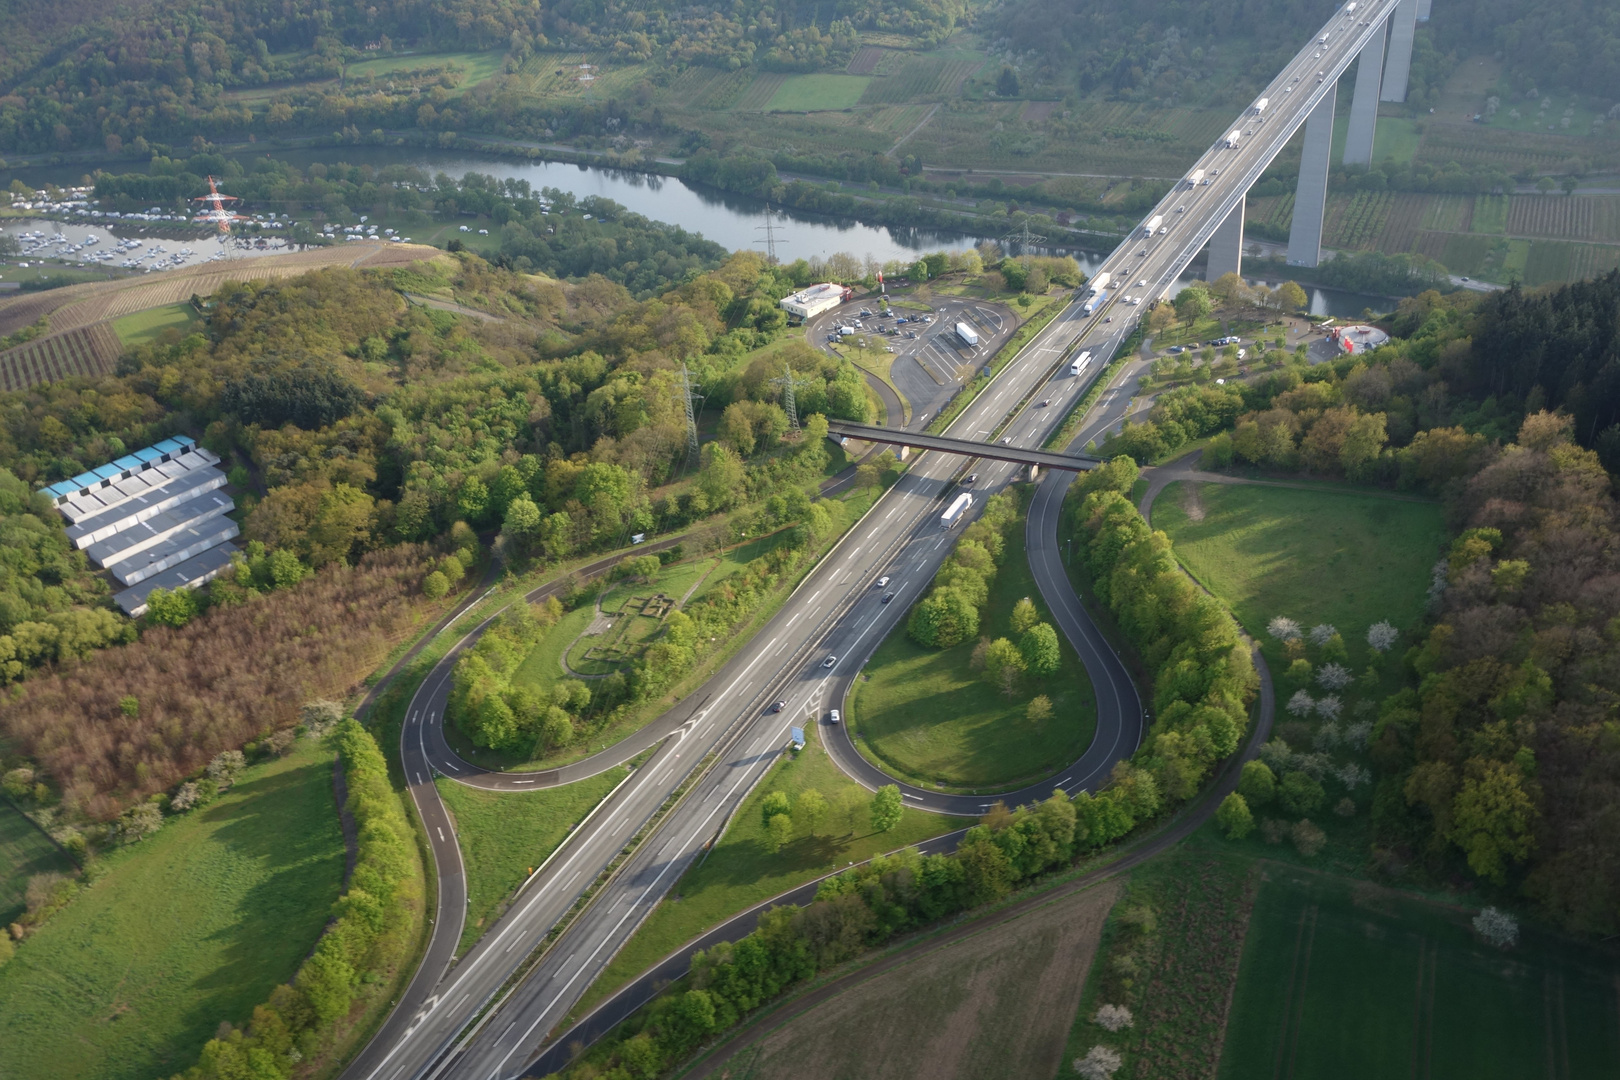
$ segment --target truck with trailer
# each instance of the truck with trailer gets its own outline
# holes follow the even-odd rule
[[[1241,134],[1240,130],[1234,129],[1225,137],[1224,144],[1227,149],[1237,149]]]
[[[1202,169],[1196,169],[1187,178],[1187,185],[1188,189],[1195,188],[1203,179],[1206,171]]]
[[[1155,215],[1145,224],[1143,235],[1150,238],[1159,228],[1163,221],[1163,215]]]
[[[1092,359],[1092,353],[1089,351],[1081,351],[1073,360],[1070,365],[1071,375],[1075,376],[1079,376]]]
[[[1106,303],[1108,296],[1107,291],[1101,291],[1087,300],[1083,309],[1083,313],[1088,316],[1092,315],[1102,306]]]
[[[1105,289],[1111,280],[1111,274],[1107,272],[1101,272],[1094,277],[1089,282],[1090,290],[1093,294],[1098,293]]]
[[[958,494],[941,516],[941,526],[946,529],[951,528],[962,520],[973,504],[973,496],[969,493],[963,492]]]
[[[1265,97],[1261,97],[1255,103],[1253,107],[1253,115],[1262,117],[1269,104],[1269,98]]]
[[[955,327],[955,334],[964,346],[977,347],[980,341],[979,336],[975,330],[964,322],[956,322]]]

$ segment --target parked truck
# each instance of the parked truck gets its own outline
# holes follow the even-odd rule
[[[1163,215],[1155,215],[1145,224],[1143,235],[1150,238],[1159,228],[1163,221]]]
[[[963,492],[955,498],[941,516],[941,524],[943,528],[948,529],[960,522],[973,504],[973,499],[971,493]]]
[[[977,347],[980,341],[979,336],[975,330],[964,322],[956,322],[955,327],[955,332],[960,341],[968,347]]]

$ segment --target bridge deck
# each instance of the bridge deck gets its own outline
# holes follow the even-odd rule
[[[1045,468],[1079,472],[1094,468],[1103,462],[1094,457],[1064,454],[1035,449],[1027,449],[998,442],[985,443],[951,437],[860,424],[837,420],[828,420],[829,434],[883,444],[904,446],[994,460],[1036,465]]]

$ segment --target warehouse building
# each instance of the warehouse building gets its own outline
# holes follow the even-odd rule
[[[131,618],[144,614],[148,597],[155,588],[197,588],[227,569],[237,549],[229,542],[240,534],[237,524],[228,516],[235,508],[233,499],[222,490],[228,482],[218,457],[185,436],[177,436],[124,456],[108,464],[43,489],[64,516],[69,540],[125,588],[113,598]]]

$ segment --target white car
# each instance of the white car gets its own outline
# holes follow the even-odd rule
[[[883,576],[878,579],[877,583],[877,587],[882,588],[886,587],[889,583],[891,579],[889,576]]]
[[[839,710],[834,709],[829,712],[828,722],[831,724],[836,725],[841,722],[841,718]]]
[[[822,664],[823,668],[831,668],[836,664],[838,659],[836,655],[829,655]]]

